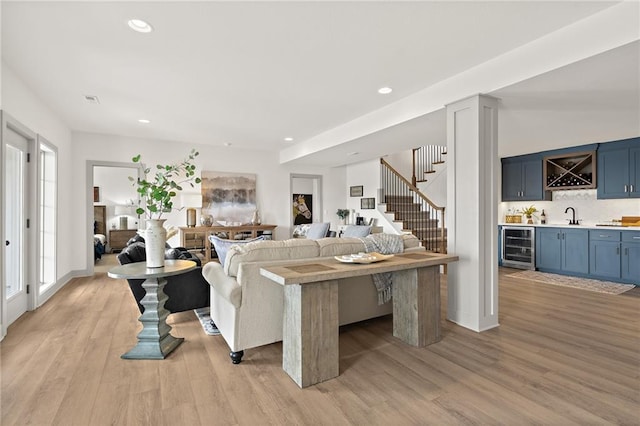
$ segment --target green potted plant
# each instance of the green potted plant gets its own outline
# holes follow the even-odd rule
[[[342,223],[343,224],[344,224],[346,219],[349,215],[350,211],[347,209],[338,209],[336,215],[341,219]]]
[[[168,165],[156,165],[155,174],[152,175],[151,168],[147,167],[143,169],[144,178],[138,179],[129,176],[129,180],[134,182],[134,186],[137,186],[137,191],[140,195],[140,201],[136,213],[140,215],[145,215],[147,219],[160,219],[163,213],[170,212],[173,206],[172,198],[177,195],[177,191],[181,191],[183,184],[189,183],[191,187],[194,187],[194,183],[199,184],[201,179],[195,176],[196,167],[192,162],[200,153],[192,149],[189,155],[182,162]],[[135,163],[140,163],[141,159],[141,155],[139,154],[131,159]]]
[[[535,206],[531,205],[530,207],[524,208],[521,211],[521,213],[525,215],[527,219],[527,223],[529,224],[533,224],[533,220],[532,219],[533,213],[537,212],[537,210]]]
[[[166,165],[157,164],[154,173],[150,167],[143,167],[143,178],[128,177],[133,183],[140,198],[138,207],[135,212],[139,215],[144,215],[146,219],[146,229],[137,231],[145,237],[146,264],[148,268],[158,268],[164,266],[164,251],[166,240],[166,231],[163,225],[165,220],[161,218],[163,214],[170,211],[173,207],[173,198],[177,195],[177,191],[182,191],[182,185],[189,183],[193,188],[194,184],[200,183],[201,179],[195,176],[196,168],[192,161],[200,154],[193,148],[187,158],[178,163]],[[141,155],[131,158],[134,163],[141,163]]]

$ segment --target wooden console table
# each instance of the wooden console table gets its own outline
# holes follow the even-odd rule
[[[392,271],[393,293],[393,335],[412,346],[422,347],[440,341],[440,289],[439,266],[458,260],[458,256],[445,254],[412,252],[398,255],[378,263],[366,264],[341,263],[333,258],[318,258],[315,262],[261,268],[262,275],[284,286],[285,302],[283,332],[283,368],[298,385],[303,388],[339,376],[339,360],[338,279]]]
[[[255,238],[265,233],[265,231],[272,231],[278,226],[274,225],[243,225],[239,226],[215,226],[179,227],[180,245],[188,250],[203,253],[203,264],[212,260],[212,246],[208,235],[218,235],[224,233],[228,239],[246,239]],[[240,235],[243,238],[235,238]]]

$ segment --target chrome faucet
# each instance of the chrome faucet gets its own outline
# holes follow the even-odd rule
[[[572,212],[572,219],[569,220],[569,225],[577,225],[579,224],[575,217],[575,209],[572,207],[567,207],[565,211],[565,215],[570,209]]]

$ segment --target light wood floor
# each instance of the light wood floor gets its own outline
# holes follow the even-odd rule
[[[342,328],[340,336],[340,377],[302,390],[281,370],[281,343],[246,351],[243,363],[231,365],[223,338],[206,336],[192,312],[169,316],[174,335],[187,339],[168,359],[161,361],[135,361],[119,359],[135,342],[138,327],[136,306],[124,280],[114,280],[99,272],[92,278],[75,279],[39,309],[26,314],[13,324],[1,345],[1,425],[270,425],[293,424],[359,425],[466,424],[493,425],[573,425],[639,424],[640,382],[640,298],[637,291],[614,296],[524,281],[505,276],[513,270],[503,269],[500,281],[500,328],[478,334],[444,320],[446,305],[443,301],[443,340],[424,349],[410,348],[392,337],[390,316]]]

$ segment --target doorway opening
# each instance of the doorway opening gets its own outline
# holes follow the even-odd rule
[[[290,199],[292,208],[290,209],[291,215],[290,223],[291,227],[290,235],[293,235],[294,226],[305,223],[322,222],[323,218],[322,179],[322,175],[290,174]]]
[[[134,163],[95,161],[87,161],[87,203],[86,207],[87,229],[94,238],[87,238],[89,246],[87,252],[88,275],[94,275],[96,262],[100,262],[96,257],[95,242],[97,238],[104,238],[104,248],[107,253],[121,250],[128,239],[136,234],[137,229],[141,226],[140,221],[135,212],[139,198],[135,188],[127,178],[132,177],[136,179],[142,177],[142,167]]]

